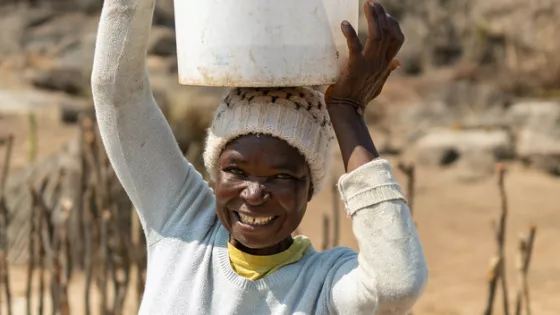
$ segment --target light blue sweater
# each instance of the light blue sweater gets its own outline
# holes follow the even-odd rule
[[[359,253],[347,248],[337,248],[318,253],[312,247],[299,262],[284,267],[273,274],[257,281],[248,280],[236,274],[230,266],[227,250],[228,233],[217,219],[213,192],[202,178],[183,157],[164,117],[154,101],[145,66],[146,50],[155,0],[105,0],[100,23],[92,79],[95,107],[103,141],[114,169],[138,211],[148,242],[148,265],[146,287],[139,314],[348,314],[406,314],[424,289],[427,277],[426,264],[408,208],[387,161],[381,159],[373,161],[340,178],[339,187],[360,248]]]

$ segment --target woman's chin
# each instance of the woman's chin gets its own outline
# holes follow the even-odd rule
[[[238,243],[244,247],[248,249],[259,250],[268,248],[273,247],[278,243],[271,237],[261,236],[250,233],[241,233],[234,231],[231,235],[234,240]]]

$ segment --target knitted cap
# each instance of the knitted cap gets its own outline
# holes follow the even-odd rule
[[[205,150],[203,156],[205,165],[212,180],[215,180],[219,156],[230,141],[243,135],[254,134],[267,134],[283,140],[300,151],[307,161],[311,174],[315,194],[322,188],[328,171],[330,169],[331,151],[334,134],[322,93],[305,87],[296,88],[235,88],[229,91],[216,111],[213,122],[208,131]]]

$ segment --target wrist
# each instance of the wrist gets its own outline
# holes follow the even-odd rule
[[[363,112],[360,108],[357,108],[348,104],[336,103],[327,103],[327,110],[332,123],[334,124],[347,122],[348,123],[354,125],[358,122],[359,123],[365,123]]]
[[[356,100],[353,98],[336,97],[332,96],[327,96],[325,99],[326,104],[336,106],[336,105],[341,106],[349,106],[357,108],[361,108],[365,107],[365,106],[364,102]]]
[[[328,108],[329,113],[340,112],[338,113],[345,112],[351,112],[356,113],[360,116],[363,116],[365,105],[363,102],[357,101],[351,99],[333,98],[329,98],[326,102],[327,110]]]

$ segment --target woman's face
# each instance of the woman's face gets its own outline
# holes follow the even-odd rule
[[[266,255],[280,252],[288,248],[292,241],[291,234],[299,225],[305,213],[308,201],[312,195],[311,177],[307,163],[299,151],[284,141],[268,135],[246,135],[233,140],[226,146],[219,159],[215,188],[217,214],[222,223],[230,232],[232,245],[254,255]]]

